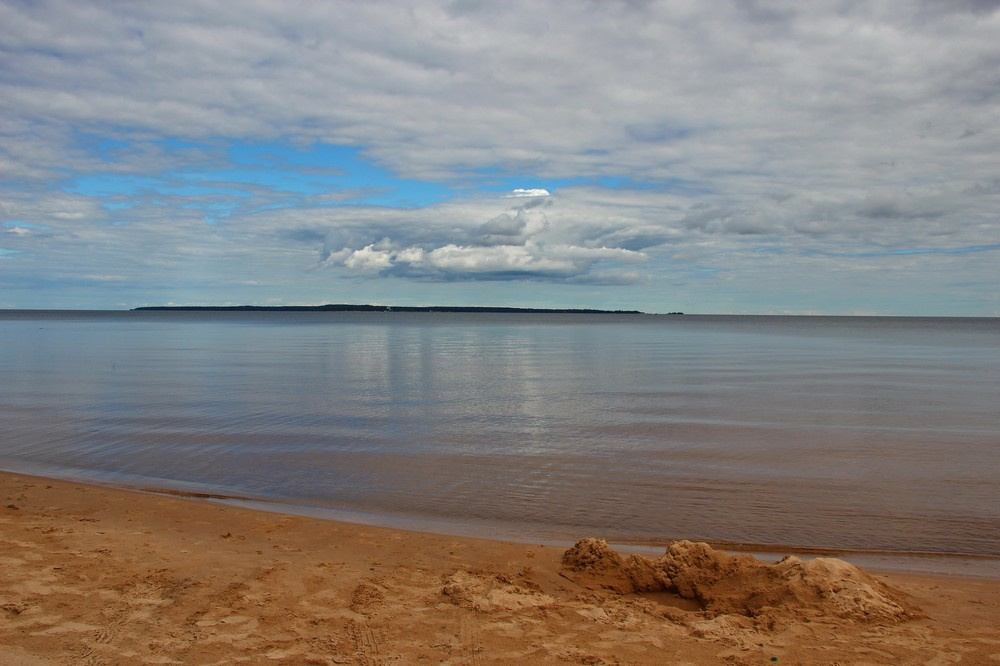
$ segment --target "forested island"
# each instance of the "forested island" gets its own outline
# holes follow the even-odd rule
[[[256,306],[252,305],[230,306],[148,306],[133,308],[132,311],[261,311],[294,312],[314,311],[327,312],[426,312],[449,313],[492,313],[583,314],[617,314],[640,315],[646,313],[636,310],[613,310],[570,308],[532,308],[481,306],[396,306],[361,304],[326,304],[313,306]]]

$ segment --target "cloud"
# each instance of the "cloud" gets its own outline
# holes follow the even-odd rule
[[[480,227],[483,245],[523,245],[531,238],[544,231],[548,225],[547,219],[543,213],[520,208],[514,214],[504,213],[494,218]]]
[[[596,264],[619,265],[645,261],[649,258],[641,252],[619,247],[598,246],[596,239],[569,226],[550,224],[544,211],[527,207],[538,196],[525,197],[529,204],[514,207],[477,226],[470,226],[464,230],[444,225],[419,225],[415,228],[404,229],[391,224],[383,230],[389,234],[377,242],[354,248],[346,246],[334,251],[329,240],[319,260],[327,268],[341,266],[368,277],[391,276],[437,281],[555,280],[566,281],[587,275]],[[454,218],[458,212],[445,205],[435,209],[442,218]],[[602,282],[608,282],[617,271],[607,268]],[[482,210],[489,206],[489,202],[480,202]],[[342,230],[338,224],[335,234]]]
[[[177,290],[211,301],[233,299],[221,286],[257,284],[260,300],[323,299],[346,283],[379,297],[468,297],[485,292],[445,290],[452,283],[534,282],[551,299],[586,297],[568,286],[601,283],[609,290],[586,291],[587,298],[632,299],[640,309],[657,309],[666,285],[685,285],[670,296],[711,307],[784,307],[789,299],[836,302],[845,271],[884,268],[885,297],[847,309],[920,309],[934,279],[962,312],[993,312],[996,297],[978,285],[1000,277],[983,252],[951,252],[949,248],[989,247],[1000,234],[1000,164],[998,3],[992,1],[847,3],[531,2],[516,0],[500,9],[487,3],[315,3],[302,0],[224,4],[188,0],[130,5],[81,0],[0,5],[0,224],[4,225],[5,286],[31,284],[17,298],[58,300],[81,275],[121,275],[95,303],[120,303],[125,297],[178,300]],[[902,281],[888,267],[905,259],[935,268]],[[871,257],[887,248],[920,248],[920,254]],[[793,294],[790,283],[813,285],[814,292]],[[536,294],[511,291],[511,301]]]
[[[343,261],[345,266],[352,269],[363,270],[379,270],[387,268],[392,265],[392,261],[391,254],[387,251],[374,249],[374,245],[368,245],[361,249],[349,253]]]
[[[532,198],[549,196],[550,194],[548,190],[541,188],[533,188],[529,189],[521,188],[516,188],[506,197],[511,198],[523,198],[528,197]]]
[[[611,248],[584,248],[573,246],[546,247],[534,245],[463,246],[449,244],[429,251],[413,247],[400,250],[375,250],[372,245],[343,255],[343,266],[360,271],[377,271],[384,274],[439,280],[477,280],[540,279],[563,280],[585,276],[596,262],[607,260],[632,263],[648,259],[643,253]]]
[[[779,12],[745,12],[737,8],[692,8],[668,2],[635,7],[618,3],[564,6],[530,3],[531,12],[507,11],[489,17],[439,9],[436,3],[415,3],[408,13],[391,4],[257,3],[238,12],[210,4],[181,2],[178,9],[58,2],[45,6],[6,4],[7,47],[18,56],[19,74],[6,77],[3,96],[15,119],[128,134],[152,130],[166,136],[271,138],[290,132],[307,139],[364,145],[376,160],[406,175],[424,178],[451,175],[457,166],[535,165],[542,176],[601,176],[613,164],[620,171],[707,179],[715,168],[753,168],[773,173],[800,148],[816,166],[832,170],[845,151],[836,138],[882,137],[867,150],[899,151],[902,137],[924,129],[943,93],[990,90],[991,14],[956,12],[923,25],[894,5],[842,13],[834,3],[816,3]],[[965,108],[951,123],[962,130],[980,128],[987,116]],[[910,56],[924,48],[939,55],[933,59]],[[963,33],[960,45],[947,39]]]

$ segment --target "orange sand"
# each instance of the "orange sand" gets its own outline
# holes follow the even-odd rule
[[[583,540],[570,549],[423,534],[251,511],[204,502],[0,473],[0,664],[772,664],[1000,664],[1000,580],[902,574],[872,575],[834,558],[765,564],[747,556],[733,557],[699,544],[678,541],[660,558],[624,557],[597,540]]]

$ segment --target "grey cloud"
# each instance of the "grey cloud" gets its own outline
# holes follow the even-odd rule
[[[315,245],[316,244],[325,244],[327,239],[327,235],[325,231],[319,229],[303,228],[297,228],[279,232],[280,235],[293,241]],[[324,249],[325,258],[330,254],[327,248]]]
[[[519,209],[514,215],[504,213],[480,227],[482,245],[486,246],[503,245],[524,245],[528,239],[544,231],[547,225],[547,221],[541,213],[532,213],[524,209]]]
[[[873,196],[866,199],[859,208],[858,213],[865,217],[877,219],[897,219],[934,218],[944,216],[944,211],[938,209],[922,207],[918,204],[916,205],[912,202],[898,199],[890,196]]]
[[[642,251],[671,242],[677,238],[675,234],[667,230],[655,230],[645,231],[641,229],[632,229],[628,228],[610,232],[600,237],[598,241],[606,245],[634,251]]]
[[[689,129],[685,128],[679,128],[670,123],[650,122],[645,123],[626,125],[625,130],[627,136],[637,141],[644,142],[650,142],[673,141],[683,139],[691,133]]]
[[[515,279],[568,280],[577,279],[587,275],[596,263],[606,260],[633,263],[646,259],[643,255],[625,250],[601,248],[596,249],[567,246],[554,246],[514,245],[479,247],[458,246],[451,244],[426,252],[412,247],[398,252],[376,251],[370,246],[354,252],[344,260],[346,266],[382,271],[391,275],[443,280],[483,280],[490,281]]]
[[[957,12],[969,12],[976,15],[983,16],[989,15],[1000,9],[1000,0],[953,0],[949,2],[942,2],[939,0],[923,0],[922,5],[923,10],[929,14],[935,14],[939,15]]]
[[[694,229],[707,231],[711,232],[724,231],[728,223],[733,217],[735,211],[724,208],[712,208],[706,210],[704,209],[693,212],[684,217],[680,222],[682,226],[688,229]]]
[[[136,6],[125,12],[74,3],[44,16],[24,6],[7,6],[9,32],[26,35],[9,46],[21,52],[58,53],[36,61],[22,54],[20,75],[4,77],[10,115],[84,124],[93,128],[132,127],[188,136],[272,137],[280,133],[366,145],[377,159],[409,176],[453,178],[456,165],[537,164],[553,175],[600,175],[610,167],[659,179],[669,170],[698,182],[710,182],[717,167],[778,170],[767,155],[781,155],[783,141],[803,142],[815,169],[827,167],[844,135],[866,134],[860,112],[885,144],[895,145],[910,121],[887,123],[843,102],[855,99],[934,99],[955,85],[954,78],[937,74],[946,66],[962,69],[966,89],[992,90],[990,54],[981,26],[959,24],[968,30],[961,52],[946,52],[941,64],[908,57],[911,50],[937,43],[934,24],[918,27],[901,46],[862,36],[867,25],[892,31],[894,16],[818,4],[777,11],[772,6],[739,4],[740,12],[651,4],[640,13],[626,12],[608,2],[562,9],[533,3],[527,13],[511,7],[486,21],[474,14],[447,15],[419,2],[407,13],[389,4],[292,4],[282,11],[263,3],[234,10],[180,2],[177,7]],[[789,29],[762,41],[748,29],[777,22]],[[554,48],[541,24],[558,25],[558,49]],[[892,89],[880,84],[880,71],[894,74]],[[100,29],[65,30],[64,20]],[[835,36],[822,28],[825,22],[844,25]],[[735,136],[724,128],[740,129],[740,144],[726,145]],[[917,108],[902,113],[920,120]],[[671,145],[685,137],[683,151]]]

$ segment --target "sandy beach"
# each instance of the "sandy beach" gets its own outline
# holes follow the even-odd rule
[[[0,664],[521,664],[1000,664],[1000,580],[908,574],[871,574],[835,559],[765,563],[685,542],[676,543],[663,557],[627,556],[596,540],[583,540],[571,549],[417,533],[254,511],[214,503],[0,472]]]

